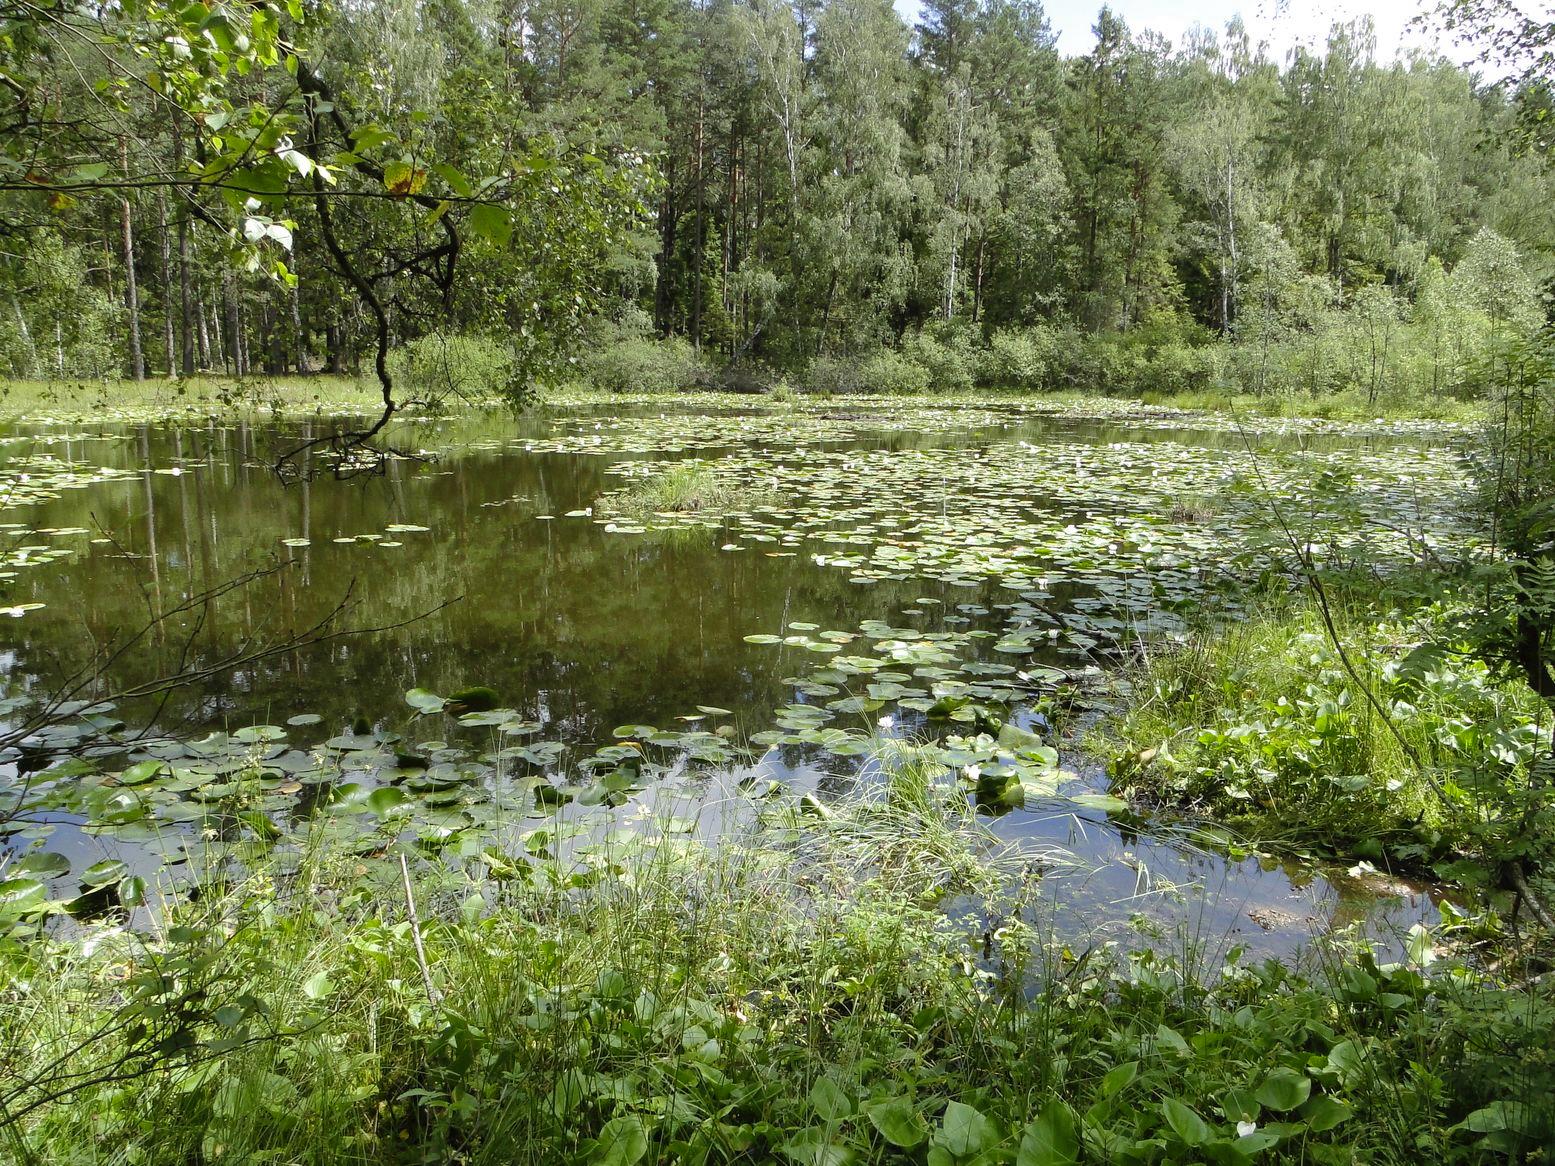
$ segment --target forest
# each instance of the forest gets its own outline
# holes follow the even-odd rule
[[[877,0],[0,0],[0,1166],[1202,1166],[1532,1166],[1555,1150],[1555,21],[1519,0],[1445,0],[1418,12],[1414,52],[1384,56],[1365,18],[1276,53],[1262,17],[1169,40],[1102,7],[1085,44],[1061,43],[1038,0],[928,0],[912,18]]]
[[[287,63],[287,38],[307,47],[305,68],[258,67],[205,27],[189,44],[194,76],[228,70],[183,102],[51,23],[11,38],[8,203],[0,366],[16,379],[371,372],[380,314],[391,347],[458,339],[460,362],[522,397],[534,384],[582,382],[606,389],[793,386],[835,391],[950,391],[977,386],[1364,396],[1368,402],[1472,393],[1473,368],[1491,337],[1541,320],[1555,221],[1544,139],[1548,91],[1423,55],[1379,61],[1368,21],[1335,26],[1326,41],[1277,59],[1239,22],[1173,44],[1102,9],[1089,52],[1061,53],[1037,0],[933,0],[912,27],[884,0],[807,5],[571,0],[477,4],[386,2],[300,7],[269,53]],[[508,203],[480,202],[489,182]],[[166,52],[126,40],[125,53]],[[319,174],[331,197],[309,197]]]

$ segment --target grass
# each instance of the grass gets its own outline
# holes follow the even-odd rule
[[[1123,673],[1124,707],[1092,736],[1092,746],[1110,756],[1117,787],[1138,797],[1211,815],[1260,841],[1285,843],[1312,852],[1425,867],[1479,851],[1500,822],[1517,817],[1540,741],[1537,701],[1520,687],[1495,683],[1483,664],[1465,655],[1422,648],[1442,637],[1446,611],[1439,606],[1394,608],[1339,591],[1333,613],[1345,654],[1335,651],[1315,600],[1305,595],[1267,597],[1237,619],[1200,628],[1182,643],[1153,650]]]
[[[597,506],[601,514],[638,518],[658,514],[726,513],[737,510],[747,510],[771,501],[772,493],[760,487],[731,482],[718,476],[708,464],[698,460],[671,463],[665,470],[603,497]]]
[[[163,910],[144,936],[96,926],[77,939],[0,948],[0,1144],[15,1162],[554,1163],[1012,1163],[1262,1161],[1486,1161],[1555,1133],[1532,1103],[1551,1082],[1549,1000],[1503,989],[1416,944],[1412,965],[1382,966],[1346,948],[1309,979],[1273,965],[1224,968],[1213,982],[1195,982],[1171,959],[1049,945],[1018,898],[1000,897],[1014,872],[959,803],[908,757],[874,793],[813,817],[796,804],[776,809],[738,845],[709,848],[680,833],[607,841],[574,858],[492,863],[477,855],[416,859],[409,895],[396,859],[316,854],[265,863],[218,895]],[[983,895],[990,916],[958,923],[925,900],[925,873],[939,880],[932,892]]]
[[[260,377],[242,379],[211,375],[180,378],[153,377],[139,382],[119,379],[66,379],[47,381],[0,381],[0,419],[63,419],[114,417],[135,419],[252,412],[291,414],[370,411],[379,402],[378,388],[371,378],[323,375]],[[1483,403],[1449,397],[1405,399],[1390,397],[1372,404],[1360,393],[1328,394],[1316,397],[1270,398],[1219,390],[1192,393],[1144,394],[1139,401],[1148,406],[1210,412],[1236,412],[1272,417],[1344,420],[1429,420],[1473,422],[1483,419]],[[1118,399],[1070,391],[1038,392],[987,387],[972,394],[934,394],[894,398],[928,406],[1022,400],[1040,401],[1045,407],[1082,409],[1090,402]],[[785,383],[765,395],[729,393],[649,394],[654,402],[687,398],[733,408],[766,407],[792,408],[844,398],[797,393]],[[620,404],[623,395],[575,385],[549,390],[543,400],[555,404]]]
[[[370,412],[380,400],[376,385],[345,376],[254,377],[243,379],[204,375],[177,379],[154,377],[138,382],[126,380],[0,381],[0,418],[40,420],[111,419],[157,419],[191,415],[259,413]]]
[[[1226,413],[1246,413],[1264,416],[1340,420],[1428,420],[1473,423],[1484,419],[1484,402],[1448,396],[1386,396],[1373,401],[1364,393],[1356,391],[1292,397],[1271,397],[1220,389],[1195,392],[1146,393],[1140,398],[1143,404],[1199,411]]]

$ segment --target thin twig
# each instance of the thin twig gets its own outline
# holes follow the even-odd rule
[[[402,852],[399,858],[408,917],[410,922],[415,951],[429,1004],[434,1008],[438,1007],[441,997],[432,980],[424,949],[420,923],[415,903],[406,857]]]

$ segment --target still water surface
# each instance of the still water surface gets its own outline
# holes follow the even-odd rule
[[[471,415],[404,428],[396,440],[430,456],[390,462],[384,475],[341,481],[324,474],[286,485],[270,469],[274,458],[327,423],[13,427],[0,435],[12,476],[24,458],[116,471],[107,481],[57,481],[56,496],[7,511],[35,544],[71,552],[15,574],[4,603],[43,605],[5,622],[2,666],[13,691],[47,692],[160,610],[258,568],[284,568],[202,606],[202,621],[144,641],[111,665],[108,686],[133,685],[169,670],[182,652],[213,660],[325,619],[342,606],[341,626],[392,628],[339,639],[240,668],[199,690],[174,694],[160,724],[187,733],[279,722],[300,711],[320,714],[318,740],[363,720],[384,728],[404,720],[404,691],[485,685],[554,738],[577,744],[606,744],[618,724],[667,724],[701,704],[729,708],[739,737],[771,727],[772,710],[793,700],[792,659],[743,637],[800,623],[843,629],[910,611],[924,631],[966,623],[957,608],[990,609],[1000,601],[994,580],[972,587],[913,577],[861,584],[798,553],[738,541],[727,529],[624,534],[587,512],[622,482],[609,468],[658,456],[714,458],[732,452],[963,450],[969,460],[1014,443],[1094,449],[1122,441],[1236,454],[1236,435],[1029,418],[939,415],[911,422],[865,411],[772,421],[757,411],[665,419],[664,409],[625,414]],[[1193,932],[1213,949],[1237,943],[1266,954],[1290,953],[1312,934],[1360,920],[1384,934],[1435,914],[1426,892],[1362,875],[1224,857],[1199,847],[1182,823],[1120,823],[1095,810],[1055,803],[1006,814],[992,828],[1015,844],[1061,846],[1079,865],[1044,884],[1054,926],[1091,937],[1140,925]],[[832,789],[853,779],[855,768],[773,749],[752,768],[798,788]],[[91,855],[134,853],[62,825],[57,840]],[[1105,788],[1093,764],[1070,754],[1064,763]],[[1029,507],[1065,512],[1069,499],[1033,496]]]

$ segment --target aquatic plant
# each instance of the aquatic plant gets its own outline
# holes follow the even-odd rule
[[[657,816],[562,855],[448,848],[430,862],[409,851],[353,858],[328,841],[187,904],[156,906],[157,924],[141,934],[94,926],[77,943],[0,944],[0,1038],[9,1052],[1,1095],[9,1154],[23,1161],[66,1161],[107,1140],[132,1160],[281,1158],[309,1162],[913,1162],[1051,1165],[1094,1161],[1493,1160],[1551,1135],[1537,1100],[1552,1078],[1547,1056],[1555,1009],[1541,996],[1509,993],[1449,956],[1421,929],[1398,965],[1341,946],[1310,975],[1231,959],[1212,983],[1193,981],[1171,957],[1050,946],[1019,895],[993,900],[996,921],[958,920],[924,901],[924,872],[957,872],[947,890],[1007,883],[1013,869],[908,760],[879,800],[842,804],[820,819],[795,804],[733,845],[707,846],[674,820]],[[1484,1071],[1521,1057],[1521,1074]]]
[[[745,486],[714,474],[701,460],[673,462],[666,467],[634,481],[622,490],[601,496],[594,509],[600,514],[642,518],[665,514],[684,515],[724,514],[734,511],[745,511],[771,502],[773,493],[759,485]]]

